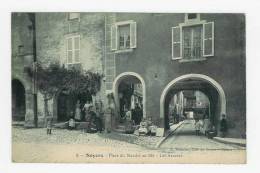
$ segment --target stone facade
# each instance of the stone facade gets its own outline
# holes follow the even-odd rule
[[[36,27],[37,35],[36,33],[37,47],[37,60],[44,64],[48,64],[52,62],[57,62],[64,66],[69,68],[70,65],[77,65],[85,70],[89,70],[103,74],[104,64],[103,65],[104,53],[104,21],[105,19],[104,14],[88,13],[80,13],[80,14],[78,19],[70,20],[68,18],[69,13],[36,13]],[[79,36],[80,40],[79,45],[79,63],[74,63],[68,64],[67,45],[67,39],[74,36]],[[58,102],[57,104],[58,97],[57,95],[49,104],[50,111],[53,115],[55,120],[57,120]],[[38,95],[38,112],[40,119],[44,119],[43,111],[44,109],[43,105],[44,105],[42,96]],[[106,96],[103,94],[104,90],[104,85],[102,85],[100,93],[97,94],[96,99],[104,102]]]
[[[215,121],[219,121],[221,113],[226,113],[230,127],[229,135],[233,137],[240,137],[245,133],[246,129],[245,125],[246,120],[245,47],[245,16],[242,14],[200,14],[198,20],[189,24],[196,25],[196,22],[214,22],[214,55],[195,61],[184,61],[181,59],[173,59],[172,46],[172,27],[177,27],[186,23],[187,15],[179,13],[175,14],[131,13],[80,13],[79,19],[70,19],[69,13],[36,13],[36,26],[37,60],[47,65],[51,62],[58,62],[68,67],[68,55],[66,42],[68,38],[75,36],[79,36],[80,40],[80,65],[82,69],[98,72],[105,75],[100,92],[96,98],[100,100],[106,105],[106,94],[113,93],[116,100],[118,96],[117,89],[120,81],[130,76],[134,76],[139,79],[142,85],[143,95],[143,112],[146,117],[151,117],[153,122],[160,127],[166,127],[167,121],[164,114],[167,114],[167,100],[169,93],[173,94],[180,90],[179,82],[184,81],[193,80],[193,82],[201,82],[204,88],[198,86],[197,89],[203,91],[215,105],[214,109],[216,114]],[[26,93],[32,93],[32,82],[24,73],[23,67],[26,65],[22,59],[30,59],[30,51],[32,40],[31,35],[27,33],[30,23],[26,18],[26,14],[13,14],[12,21],[12,66],[13,74],[12,78],[19,78],[26,88]],[[112,28],[130,25],[130,34],[135,31],[135,38],[131,37],[130,45],[128,50],[115,50],[114,40],[115,30]],[[26,99],[26,106],[26,120],[30,121],[33,117],[32,100],[29,95]],[[38,117],[40,123],[44,119],[43,110],[43,101],[42,96],[38,92]],[[24,50],[29,51],[24,58],[18,58],[17,53],[19,45],[24,45]],[[56,118],[57,116],[57,97],[50,104],[51,111]],[[196,87],[189,84],[185,84],[186,89],[196,89]]]
[[[34,127],[34,115],[35,117],[34,110],[35,112],[34,106],[33,85],[33,81],[29,74],[32,69],[33,65],[33,51],[32,42],[33,44],[32,24],[27,13],[12,13],[12,30],[11,34],[12,52],[12,81],[17,80],[21,83],[24,88],[25,92],[25,103],[21,103],[25,105],[25,115],[21,115],[25,117],[25,127]],[[12,95],[16,95],[13,92]],[[16,86],[12,86],[13,88]]]
[[[115,57],[116,61],[116,76],[126,72],[133,72],[139,74],[145,82],[146,92],[146,112],[147,116],[151,116],[158,126],[163,127],[165,119],[162,110],[164,100],[160,101],[165,88],[173,81],[183,76],[207,81],[206,77],[211,79],[218,83],[226,100],[226,105],[223,109],[227,116],[230,126],[229,135],[235,137],[241,137],[245,132],[246,113],[245,70],[245,16],[242,14],[200,14],[200,21],[204,20],[207,22],[214,22],[214,56],[208,57],[204,60],[183,62],[180,60],[172,60],[172,27],[175,27],[182,23],[185,23],[185,14],[154,14],[124,13],[120,13],[116,15],[116,22],[132,20],[136,22],[137,26],[136,38],[137,40],[137,47],[132,52],[116,53]],[[219,121],[220,114],[217,118]],[[212,93],[215,91],[207,91]],[[218,114],[222,113],[219,110]],[[217,88],[215,85],[213,88]]]

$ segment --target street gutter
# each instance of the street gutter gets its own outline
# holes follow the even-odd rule
[[[213,140],[219,142],[226,144],[228,144],[237,145],[242,147],[246,147],[246,140],[244,139],[230,138],[224,138],[218,137],[214,137]]]
[[[167,134],[166,135],[163,139],[158,142],[156,146],[157,149],[160,148],[160,147],[164,141],[178,129],[184,122],[185,121],[182,121],[178,123],[174,129],[169,130],[169,133]]]

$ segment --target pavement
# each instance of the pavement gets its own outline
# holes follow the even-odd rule
[[[246,139],[234,138],[228,138],[214,137],[213,140],[227,144],[232,144],[241,146],[246,147]]]
[[[203,135],[197,136],[195,135],[194,124],[193,120],[184,120],[183,122],[174,132],[167,136],[165,140],[161,143],[160,148],[163,149],[170,150],[174,150],[179,149],[187,151],[196,149],[201,150],[229,150],[246,149],[242,146],[232,145],[235,143],[226,143],[220,142],[220,140],[218,137],[219,141],[215,140],[209,139]]]
[[[52,135],[46,135],[46,129],[42,128],[28,129],[18,126],[12,128],[12,162],[55,163],[227,163],[246,163],[246,151],[243,147],[220,143],[202,136],[195,136],[193,132],[193,124],[185,121],[171,127],[172,133],[168,133],[169,137],[163,143],[160,148],[155,149],[155,145],[162,137],[136,136],[132,134],[126,134],[112,133],[108,134],[104,133],[99,133],[91,134],[76,130],[57,129],[53,129]]]

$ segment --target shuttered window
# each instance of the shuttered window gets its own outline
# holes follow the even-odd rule
[[[132,21],[127,21],[125,22],[119,22],[112,26],[111,27],[111,50],[124,50],[136,48],[136,22]]]
[[[172,28],[172,59],[183,59],[190,60],[199,59],[205,57],[214,56],[214,22],[210,22],[206,23],[205,22],[200,24],[183,26],[184,25],[173,27]]]
[[[80,36],[78,35],[74,36],[71,36],[67,38],[67,63],[69,64],[80,63]]]

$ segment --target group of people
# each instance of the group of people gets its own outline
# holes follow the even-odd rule
[[[172,111],[173,123],[175,124],[179,123],[181,118],[182,112],[181,106],[177,103],[174,107]]]
[[[207,116],[206,118],[202,120],[195,118],[195,133],[198,137],[202,131],[206,137],[211,138],[217,135],[217,131],[216,128],[211,122]],[[227,128],[227,123],[225,114],[222,114],[222,116],[220,122],[220,135],[221,137],[225,137],[227,132],[228,126]]]
[[[134,108],[135,109],[126,109],[124,113],[124,116],[123,116],[126,121],[133,121],[133,123],[137,125],[138,123],[139,125],[142,120],[143,114],[142,108],[138,105],[140,104],[136,104]]]
[[[87,132],[102,132],[103,128],[103,125],[101,117],[100,118],[101,112],[99,107],[93,105],[92,102],[88,101],[86,102],[82,108],[81,109],[80,102],[79,100],[78,100],[75,107],[75,111],[71,111],[70,114],[68,121],[68,129],[71,130],[75,129],[76,127],[77,122],[86,122],[86,127],[83,128],[86,129]],[[48,115],[46,117],[46,123],[47,135],[51,135],[53,119],[53,118],[48,111]]]
[[[97,132],[97,131],[101,132],[103,129],[102,121],[100,117],[101,112],[97,110],[99,110],[99,108],[98,108],[91,103],[93,102],[87,101],[82,108],[80,108],[80,101],[78,100],[76,104],[75,112],[75,116],[73,111],[72,110],[70,118],[68,122],[68,129],[71,130],[76,128],[76,122],[84,121],[87,122],[87,126],[83,129],[86,129],[87,132]]]
[[[79,99],[76,104],[75,115],[73,110],[68,121],[68,130],[72,130],[76,128],[76,122],[83,121],[87,122],[87,127],[84,128],[89,132],[102,132],[103,128],[102,118],[100,117],[101,111],[93,105],[90,101],[86,102],[82,108],[81,108]],[[125,121],[126,132],[132,133],[134,125],[138,125],[140,124],[139,128],[141,133],[148,133],[148,131],[157,131],[147,127],[153,127],[150,118],[149,120],[143,119],[142,109],[137,103],[135,108],[131,110],[126,110],[124,115]],[[194,125],[195,129],[195,134],[199,136],[201,132],[210,138],[211,138],[217,135],[217,131],[215,127],[206,115],[203,119],[195,118],[194,117],[195,121]],[[227,131],[227,123],[225,114],[222,114],[219,128],[221,133],[220,136],[225,138]],[[51,135],[53,117],[47,116],[46,120],[47,135]],[[179,111],[173,111],[176,118],[180,116],[175,112]],[[110,124],[111,118],[105,121],[105,122],[109,121],[105,124]],[[178,122],[178,118],[173,121],[176,123]]]

